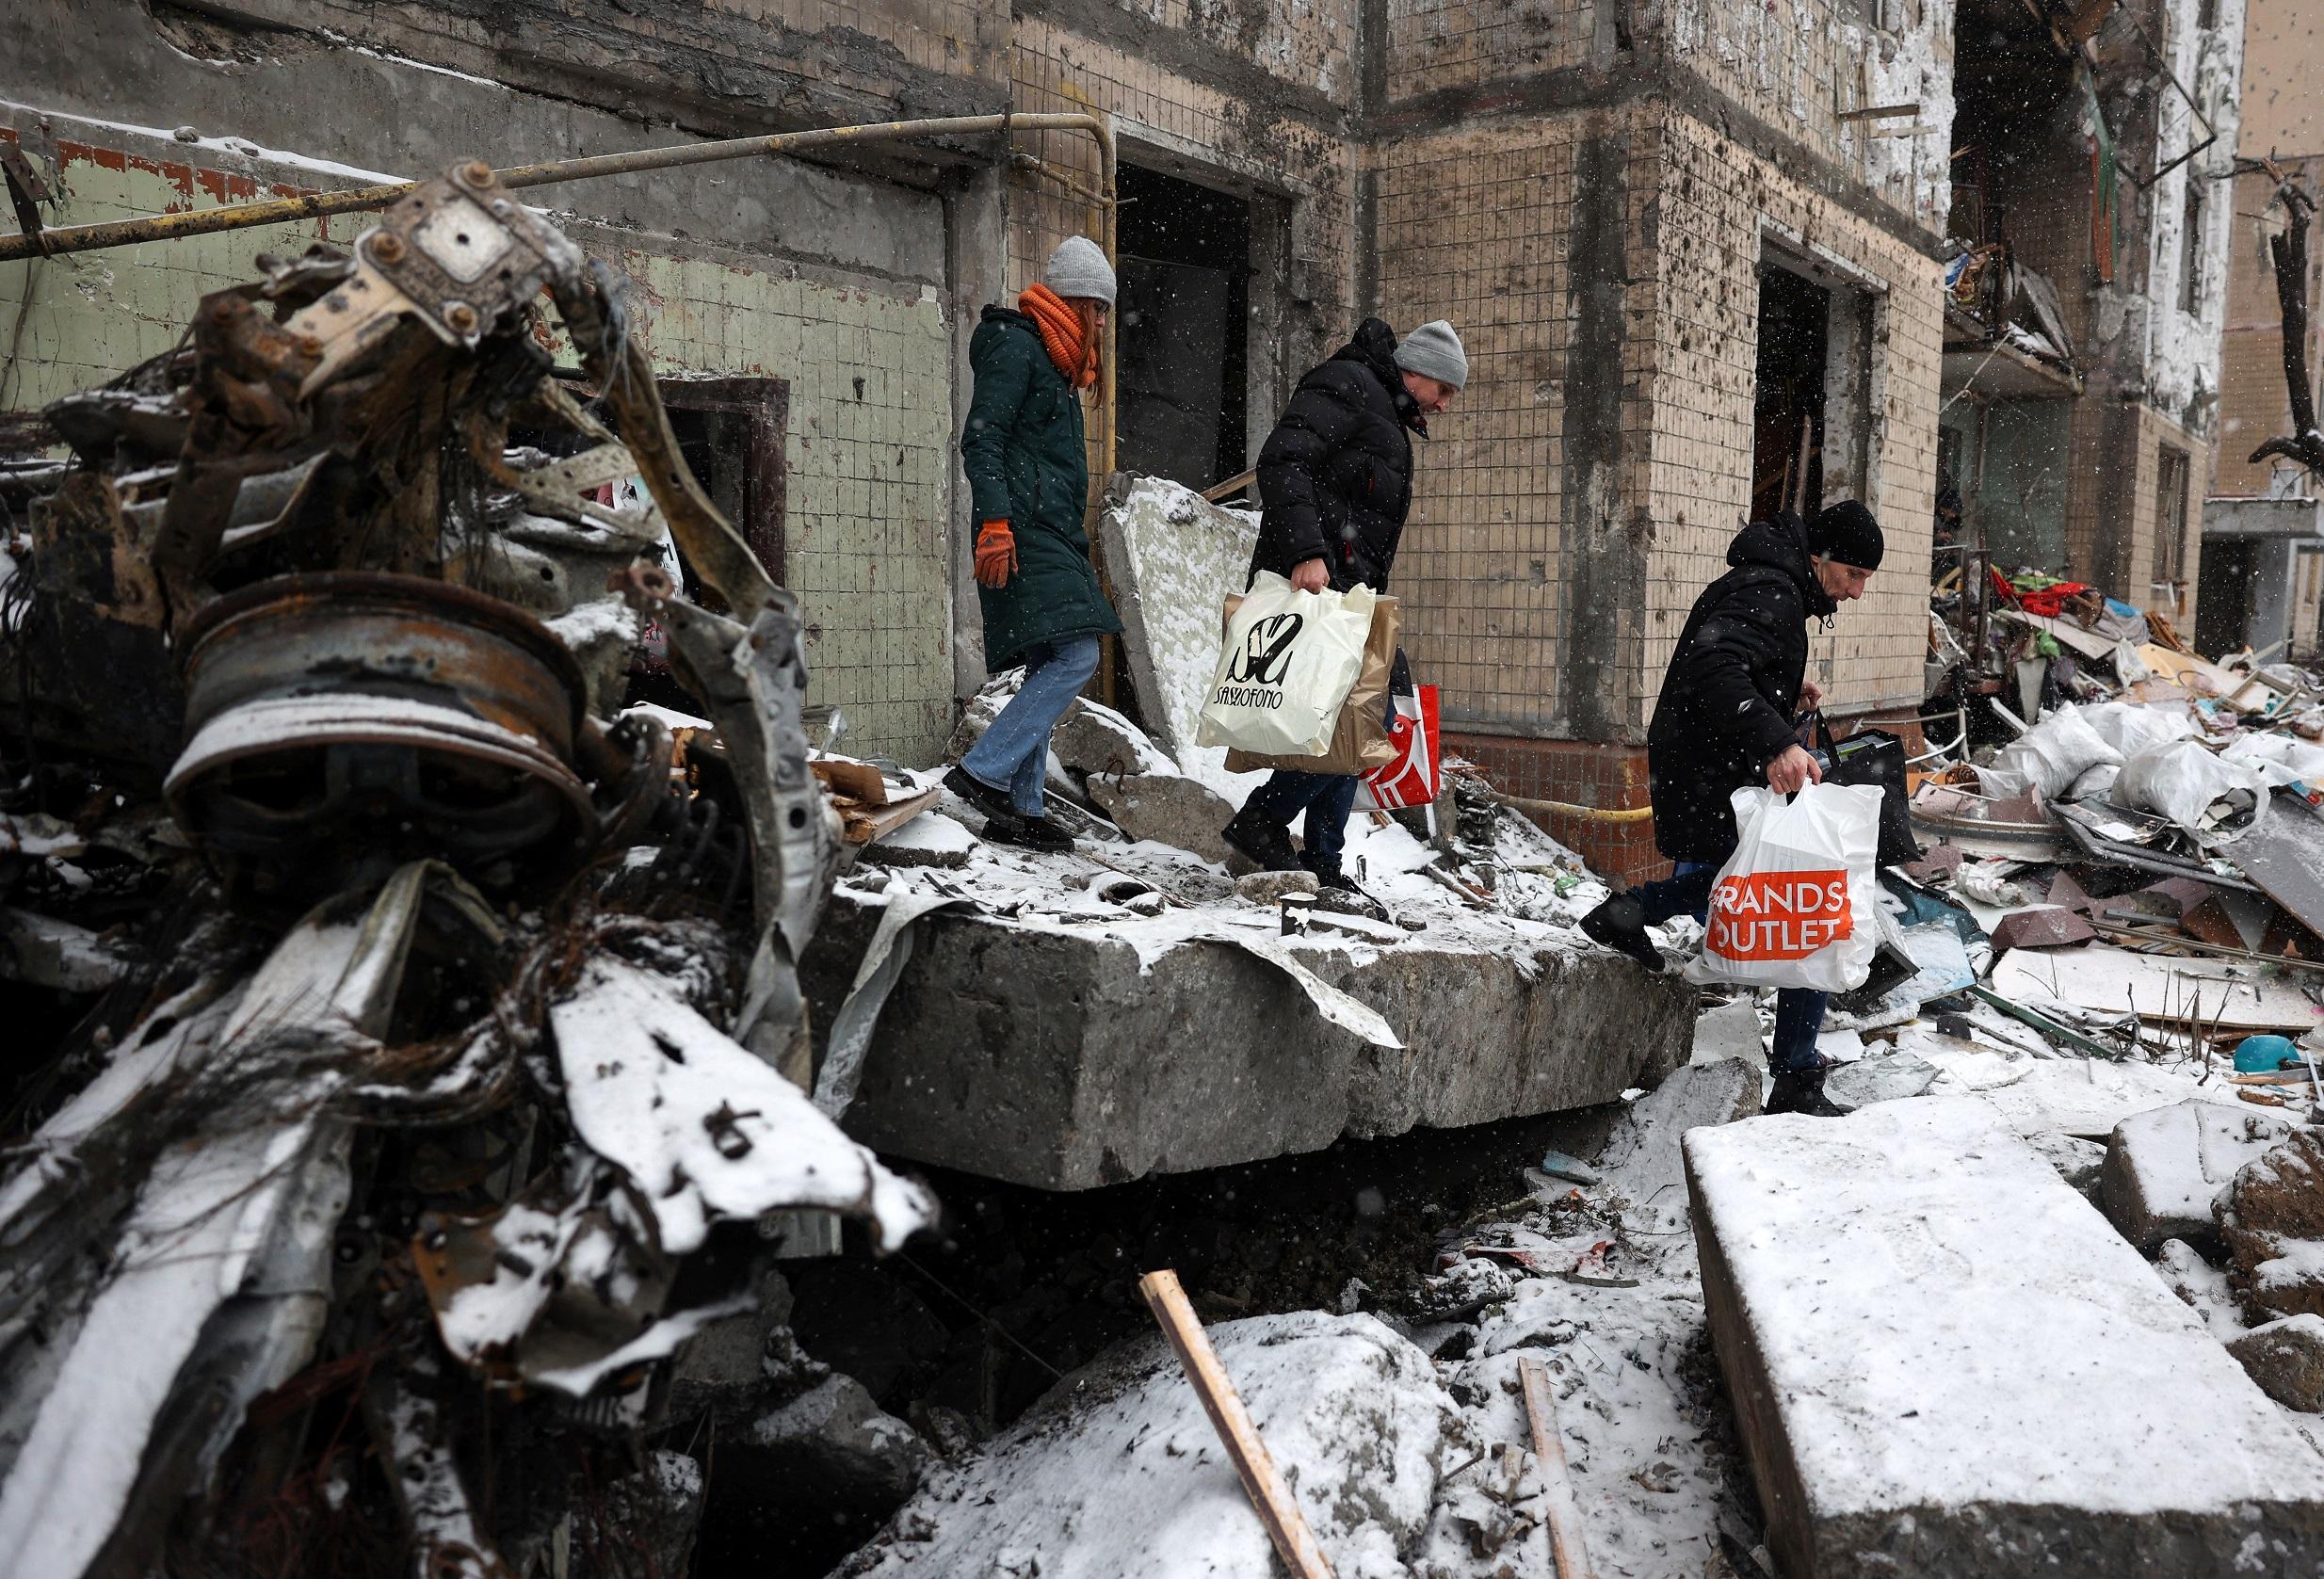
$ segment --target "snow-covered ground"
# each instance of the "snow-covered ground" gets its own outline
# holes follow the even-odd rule
[[[1673,1147],[1637,1144],[1632,1155],[1665,1159],[1579,1185],[1531,1171],[1531,1202],[1448,1231],[1421,1307],[1352,1316],[1315,1312],[1224,1323],[1211,1334],[1342,1576],[1480,1579],[1550,1571],[1517,1367],[1530,1356],[1552,1371],[1570,1473],[1600,1579],[1687,1579],[1754,1572],[1759,1519],[1709,1346],[1699,1270]],[[1117,1351],[1059,1384],[1047,1400],[977,1455],[941,1471],[847,1573],[1267,1575],[1278,1572],[1263,1533],[1173,1361],[1158,1343]],[[1875,1040],[1865,1088],[1970,1095],[1988,1102],[2077,1185],[2089,1185],[2099,1149],[2082,1139],[2137,1110],[2222,1095],[2222,1077],[2190,1062],[2119,1065],[2035,1055],[1994,1035],[1980,1017],[1970,1039],[1911,1026],[1893,1050]],[[2197,1308],[2223,1340],[2244,1329],[2219,1274],[2173,1241],[2156,1265],[2157,1281]],[[1734,1048],[1738,1010],[1711,1008],[1704,1053]],[[1738,1090],[1729,1067],[1681,1071],[1674,1080],[1718,1076]]]

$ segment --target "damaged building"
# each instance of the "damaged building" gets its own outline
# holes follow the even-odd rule
[[[1109,124],[1123,283],[1116,395],[1092,426],[1093,462],[1207,487],[1245,466],[1295,380],[1372,310],[1402,327],[1444,315],[1467,338],[1475,371],[1461,410],[1425,447],[1400,586],[1415,664],[1441,690],[1447,737],[1512,792],[1616,808],[1644,803],[1643,733],[1670,642],[1735,524],[1802,473],[1809,502],[1861,493],[1889,526],[1896,575],[1817,660],[1819,678],[1852,712],[1908,712],[1920,699],[1920,640],[1909,609],[1934,492],[1953,21],[1948,7],[1677,7],[1626,15],[1602,7],[1400,4],[1143,14],[1103,4],[855,12],[550,13],[73,7],[68,26],[13,17],[8,135],[52,176],[62,224],[416,174],[488,149],[504,165],[638,147],[648,127],[704,137],[893,118],[1098,111]],[[976,308],[1012,295],[1065,234],[1104,234],[1108,151],[1085,132],[912,142],[560,185],[549,200],[576,240],[633,279],[666,401],[782,581],[805,602],[818,699],[845,712],[854,749],[929,762],[981,678],[955,438]],[[202,292],[241,277],[252,253],[348,234],[346,219],[11,267],[20,335],[0,405],[24,430],[45,405],[160,350]],[[1637,828],[1570,830],[1610,872],[1644,872],[1654,857]]]
[[[2196,638],[2208,651],[2282,648],[2292,657],[2311,656],[2324,639],[2324,524],[2318,518],[2313,479],[2287,458],[2254,456],[2262,444],[2294,431],[2284,363],[2284,324],[2271,241],[2286,234],[2289,217],[2282,193],[2284,177],[2312,191],[2324,165],[2316,152],[2324,142],[2307,90],[2318,55],[2314,8],[2299,4],[2248,9],[2238,169],[2232,185],[2233,223],[2226,254],[2227,299],[2220,359],[2219,434],[2203,522],[2202,605]],[[2318,366],[2313,317],[2303,347],[2309,370]],[[2306,299],[2318,299],[2313,255]]]
[[[1945,314],[1942,471],[1959,501],[1965,576],[2027,571],[2097,587],[2193,630],[2202,556],[2202,504],[2219,435],[2220,345],[2227,327],[2235,166],[2246,8],[2233,0],[2177,0],[2047,8],[1977,0],[1957,14]]]

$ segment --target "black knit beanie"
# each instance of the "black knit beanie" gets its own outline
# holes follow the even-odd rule
[[[1864,572],[1878,570],[1884,551],[1883,534],[1873,515],[1863,503],[1852,499],[1837,503],[1820,511],[1810,525],[1809,536],[1812,552]]]

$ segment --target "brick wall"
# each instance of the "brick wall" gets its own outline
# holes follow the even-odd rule
[[[1869,396],[1871,423],[1870,504],[1888,540],[1881,570],[1865,598],[1846,607],[1812,648],[1811,669],[1838,704],[1855,708],[1917,702],[1922,695],[1927,572],[1933,508],[1942,357],[1940,266],[1910,246],[1808,192],[1763,161],[1734,155],[1713,129],[1687,115],[1671,114],[1665,123],[1666,181],[1656,314],[1653,513],[1655,526],[1639,700],[1646,709],[1696,592],[1723,570],[1726,548],[1749,501],[1758,297],[1753,273],[1765,238],[1798,243],[1834,265],[1834,289],[1855,285],[1875,294]]]
[[[1498,130],[1396,139],[1375,153],[1382,307],[1396,323],[1449,315],[1468,341],[1473,381],[1421,450],[1414,506],[1397,565],[1414,661],[1443,687],[1447,722],[1493,733],[1570,734],[1583,701],[1613,719],[1617,740],[1641,741],[1669,653],[1694,597],[1718,573],[1749,494],[1758,305],[1755,271],[1764,236],[1777,235],[1832,261],[1879,296],[1871,386],[1873,506],[1890,535],[1883,574],[1816,644],[1817,671],[1835,695],[1867,707],[1918,701],[1941,358],[1937,265],[1908,245],[1810,193],[1684,114],[1641,100],[1632,106]],[[1572,278],[1578,146],[1612,137],[1625,145],[1618,344],[1577,345],[1582,318]],[[1576,512],[1562,496],[1574,475],[1565,414],[1571,378],[1616,356],[1622,383],[1610,491]],[[1641,540],[1642,567],[1628,582],[1576,604],[1579,556],[1566,537],[1577,519],[1592,533]],[[1585,646],[1612,654],[1581,699],[1571,655]]]
[[[658,373],[781,377],[790,381],[783,577],[805,609],[813,701],[841,706],[850,723],[847,749],[916,762],[935,761],[950,730],[949,548],[942,509],[955,456],[948,402],[928,396],[948,387],[951,329],[932,289],[848,286],[715,258],[679,257],[628,247],[615,260],[651,304],[644,332]]]
[[[2290,464],[2279,459],[2254,464],[2246,458],[2268,438],[2289,435],[2291,419],[2284,371],[2281,313],[2267,237],[2282,230],[2283,207],[2271,204],[2274,185],[2263,172],[2237,176],[2233,185],[2233,232],[2228,250],[2229,279],[2222,346],[2218,453],[2208,491],[2229,496],[2268,496],[2270,473]],[[2285,161],[2286,169],[2312,186],[2324,172],[2324,157]],[[2324,299],[2324,249],[2312,246],[2311,302]],[[2312,320],[2309,353],[2312,379],[2319,369],[2315,325]]]

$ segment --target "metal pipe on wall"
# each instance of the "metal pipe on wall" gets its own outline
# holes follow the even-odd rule
[[[634,151],[496,169],[499,184],[511,189],[846,145],[939,136],[970,136],[999,131],[1086,130],[1097,139],[1103,152],[1108,251],[1111,255],[1113,140],[1110,126],[1100,117],[1087,113],[1004,114],[867,123]],[[44,229],[36,234],[0,235],[0,263],[384,208],[411,190],[415,183],[400,182],[121,220]]]

